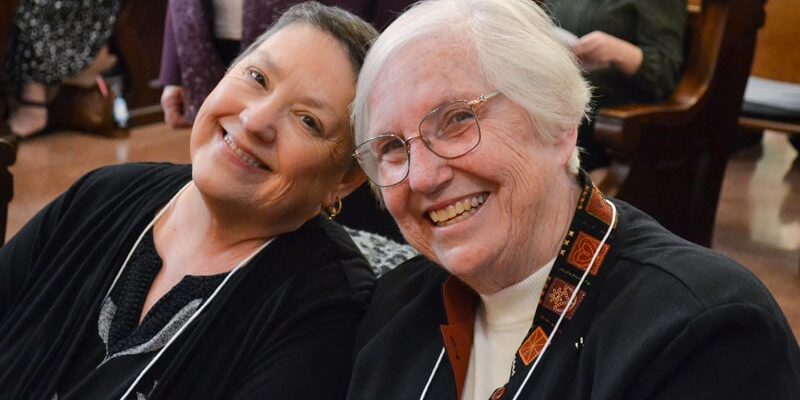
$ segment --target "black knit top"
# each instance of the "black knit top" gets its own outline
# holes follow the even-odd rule
[[[150,236],[143,240],[110,294],[106,296],[132,247],[154,216],[191,178],[190,167],[164,164],[110,166],[90,173],[38,214],[0,251],[0,399],[71,399],[119,399],[159,350],[219,285],[224,276],[186,277],[159,300],[139,324],[143,301],[161,265]],[[375,281],[368,265],[346,233],[338,225],[315,217],[297,230],[277,237],[231,277],[192,323],[168,346],[126,399],[328,399],[344,397],[351,369],[354,335]]]

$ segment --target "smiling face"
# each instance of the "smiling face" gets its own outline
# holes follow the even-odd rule
[[[231,69],[203,103],[193,127],[190,146],[193,166],[193,179],[204,198],[257,223],[268,224],[278,233],[294,230],[320,211],[321,204],[332,204],[337,197],[344,197],[361,182],[360,171],[348,168],[352,142],[347,108],[354,96],[355,74],[343,46],[331,36],[315,28],[301,24],[292,24],[278,31]]]
[[[411,141],[409,177],[400,184],[380,189],[386,204],[408,241],[422,253],[482,293],[491,293],[520,281],[555,256],[562,236],[574,210],[576,184],[567,172],[566,164],[575,142],[574,133],[555,143],[544,143],[538,136],[526,111],[502,94],[475,107],[481,130],[481,141],[477,148],[461,157],[449,160],[436,156],[419,140]],[[477,64],[465,46],[455,46],[445,38],[412,42],[393,57],[382,69],[368,97],[370,119],[367,131],[368,138],[391,132],[406,139],[416,136],[420,120],[433,108],[454,100],[470,100],[495,89],[482,79]]]

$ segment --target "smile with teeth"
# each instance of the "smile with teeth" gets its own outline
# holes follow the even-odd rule
[[[223,139],[226,144],[238,157],[240,159],[245,163],[255,168],[266,169],[266,166],[265,166],[256,160],[251,157],[235,144],[228,132],[224,132]]]
[[[464,199],[449,205],[447,207],[437,210],[430,211],[428,214],[430,219],[438,226],[444,226],[461,221],[476,213],[478,210],[486,200],[487,196],[485,193],[471,198]]]

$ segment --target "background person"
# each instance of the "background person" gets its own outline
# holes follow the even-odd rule
[[[356,77],[368,44],[377,33],[368,23],[344,11],[311,2],[293,7],[254,43],[214,89],[200,109],[191,136],[192,165],[143,164],[108,167],[89,173],[31,220],[0,252],[0,398],[61,399],[256,399],[327,399],[344,397],[350,372],[352,342],[374,282],[369,266],[342,229],[318,216],[320,212],[332,218],[340,209],[339,201],[365,179],[353,160],[348,107],[353,98]]]
[[[117,58],[109,54],[106,46],[124,0],[79,1],[75,0],[43,1],[20,0],[9,35],[11,39],[6,59],[6,76],[12,88],[11,93],[16,93],[16,106],[8,117],[7,122],[12,133],[18,137],[24,138],[32,136],[44,130],[48,124],[48,102],[57,85],[65,82],[85,87],[93,84],[96,75],[112,67]]]
[[[588,86],[568,49],[558,42],[553,25],[541,9],[529,0],[435,0],[418,3],[387,28],[371,48],[360,75],[353,109],[358,159],[409,243],[423,255],[381,276],[357,340],[357,358],[348,396],[352,399],[666,399],[689,398],[794,399],[800,391],[800,349],[775,300],[749,271],[712,251],[682,240],[630,205],[604,196],[578,168],[576,132],[590,98]]]
[[[265,0],[169,0],[167,12],[162,55],[160,80],[164,88],[161,101],[166,123],[173,128],[190,126],[201,104],[217,83],[233,60],[259,36],[264,32],[281,12],[300,1],[294,0],[269,1]],[[329,5],[340,7],[361,16],[366,14],[367,0],[340,0],[323,2]]]
[[[543,5],[561,27],[579,37],[572,47],[586,74],[586,78],[595,90],[593,100],[594,109],[636,103],[650,103],[662,100],[670,95],[679,81],[684,55],[683,45],[687,21],[687,5],[685,0],[544,0]],[[588,170],[608,165],[610,161],[604,147],[594,139],[593,114],[579,128],[578,145],[585,150],[581,165]]]
[[[165,25],[160,81],[164,87],[161,103],[165,113],[165,123],[174,128],[189,127],[199,106],[236,56],[254,41],[283,10],[300,1],[294,0],[170,0]],[[369,21],[374,21],[377,27],[384,27],[396,17],[413,0],[328,0],[323,2],[328,5],[341,7]]]

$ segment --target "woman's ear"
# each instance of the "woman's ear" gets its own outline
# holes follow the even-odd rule
[[[561,135],[552,145],[557,153],[557,158],[560,165],[567,166],[574,152],[577,145],[577,134],[578,128],[576,127]]]
[[[337,197],[339,200],[344,198],[354,191],[366,181],[366,176],[358,166],[353,166],[346,171],[342,176],[339,182],[331,193],[333,198],[329,203],[334,203]]]

